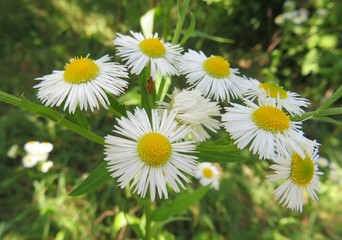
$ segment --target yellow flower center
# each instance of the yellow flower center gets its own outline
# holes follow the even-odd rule
[[[290,124],[290,119],[288,115],[286,114],[281,110],[275,107],[271,106],[262,106],[253,112],[252,117],[253,121],[261,128],[267,131],[269,131],[275,133],[280,132],[282,133],[289,128]]]
[[[140,158],[148,165],[155,167],[165,164],[168,161],[171,154],[172,149],[171,145],[169,141],[164,135],[157,133],[153,132],[151,132],[146,134],[141,137],[138,143],[138,153]]]
[[[230,65],[228,61],[223,58],[219,56],[213,56],[209,58],[204,62],[203,66],[206,72],[210,75],[217,78],[223,78],[229,76],[230,72]]]
[[[207,178],[211,178],[212,177],[214,173],[213,172],[210,168],[206,167],[204,168],[203,169],[203,175]]]
[[[292,156],[291,173],[291,178],[293,182],[299,185],[304,186],[310,183],[314,176],[315,170],[315,166],[313,160],[309,157],[311,156],[306,155],[305,159],[303,159],[297,154],[296,154]]]
[[[150,39],[146,39],[140,42],[139,46],[141,51],[146,55],[153,58],[159,58],[164,56],[166,52],[166,50],[162,42],[157,38],[148,38]]]
[[[64,75],[64,79],[68,82],[74,84],[78,84],[87,82],[92,80],[95,79],[99,72],[99,68],[97,64],[92,60],[88,58],[86,58],[80,57],[82,58],[78,58],[72,59],[70,63],[66,65]]]
[[[278,95],[280,99],[284,99],[287,98],[287,92],[279,86],[274,84],[268,83],[264,83],[259,85],[259,88],[263,88],[270,97],[274,98],[278,98]]]

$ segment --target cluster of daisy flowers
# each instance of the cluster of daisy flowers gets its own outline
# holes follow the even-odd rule
[[[25,154],[22,158],[22,165],[26,168],[32,168],[38,165],[41,172],[45,173],[49,171],[50,168],[54,165],[52,161],[48,160],[49,158],[49,153],[53,150],[53,146],[54,145],[49,142],[30,141],[24,144],[24,150]],[[16,158],[20,153],[19,146],[16,144],[11,146],[6,155],[10,158]]]
[[[318,143],[306,138],[302,130],[302,122],[291,121],[291,117],[305,113],[303,108],[308,106],[308,101],[296,93],[284,90],[281,86],[271,83],[262,83],[257,80],[241,76],[238,69],[231,67],[229,61],[222,56],[216,55],[208,56],[201,51],[188,50],[184,54],[181,46],[165,42],[155,34],[147,36],[130,31],[130,35],[118,34],[113,43],[124,64],[112,62],[111,57],[107,55],[97,60],[92,60],[89,56],[72,58],[63,71],[57,71],[36,79],[41,82],[34,87],[38,89],[38,98],[47,106],[63,106],[72,114],[78,109],[95,111],[101,104],[105,109],[109,106],[108,93],[117,96],[123,93],[128,84],[129,74],[140,75],[146,68],[151,80],[183,75],[190,88],[184,89],[172,88],[172,93],[167,96],[167,100],[160,100],[155,103],[157,107],[149,111],[143,108],[137,107],[131,112],[127,111],[127,117],[116,118],[113,134],[105,136],[105,159],[108,164],[108,170],[122,188],[129,185],[132,191],[143,197],[149,194],[151,199],[168,197],[168,186],[178,193],[190,181],[189,175],[199,178],[202,185],[210,185],[217,190],[219,183],[219,172],[212,164],[200,165],[196,154],[196,145],[209,139],[223,127],[240,150],[246,148],[261,159],[266,159],[272,162],[271,167],[276,173],[268,177],[270,181],[285,180],[275,192],[276,199],[292,210],[302,211],[305,189],[313,200],[317,200],[319,170],[316,163],[318,156]],[[233,103],[234,99],[241,103]]]

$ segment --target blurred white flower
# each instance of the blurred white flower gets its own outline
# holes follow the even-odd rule
[[[317,161],[317,165],[318,164],[320,168],[325,168],[329,166],[329,160],[323,157],[319,157]]]
[[[55,164],[51,161],[46,161],[42,163],[41,168],[41,172],[46,173],[50,170],[49,169]]]
[[[201,185],[204,186],[210,185],[212,189],[219,190],[219,181],[221,174],[221,173],[216,165],[212,163],[207,162],[203,162],[198,164],[196,174],[196,178],[199,179]]]
[[[13,145],[9,148],[9,149],[7,153],[7,157],[11,158],[15,158],[17,156],[18,152],[18,146],[19,145],[15,144]]]
[[[27,155],[22,158],[22,163],[25,168],[30,168],[34,167],[37,163],[38,162],[38,158],[34,155]]]
[[[49,153],[53,150],[53,146],[52,144],[48,142],[30,141],[24,145],[24,148],[28,155],[30,155],[35,156],[38,160],[39,161],[45,161],[48,159]]]
[[[289,21],[293,22],[293,23],[298,25],[308,21],[309,17],[309,13],[308,10],[302,8],[300,9],[288,12],[283,13],[279,15],[275,18],[275,23],[279,25],[283,24],[286,20]]]

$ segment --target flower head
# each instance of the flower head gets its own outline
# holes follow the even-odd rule
[[[46,173],[50,170],[51,166],[52,168],[54,164],[52,161],[44,161],[41,165],[41,172]]]
[[[34,155],[27,155],[22,158],[22,163],[25,168],[31,168],[35,166],[38,162],[38,158]]]
[[[7,152],[7,156],[10,158],[15,158],[17,156],[18,152],[18,150],[19,146],[16,144],[15,144],[11,146]]]
[[[312,142],[305,138],[301,129],[301,122],[297,122],[291,121],[289,116],[279,108],[271,104],[259,106],[249,101],[246,101],[248,106],[232,103],[232,107],[225,108],[226,112],[222,117],[222,121],[225,128],[240,149],[245,148],[249,143],[250,145],[249,150],[255,154],[257,153],[261,159],[273,159],[277,154],[286,158],[290,158],[290,152],[293,150],[297,152],[301,157],[305,156],[303,149],[298,144],[308,144]]]
[[[279,108],[283,108],[291,115],[301,115],[305,112],[301,107],[306,107],[310,104],[307,99],[298,97],[301,96],[296,93],[284,90],[282,87],[272,83],[261,83],[255,79],[249,79],[250,84],[248,84],[248,89],[244,92],[244,96],[248,99],[253,100],[257,99],[260,103],[264,103],[266,101],[270,100],[274,100],[276,104]]]
[[[124,66],[109,61],[111,57],[106,55],[97,60],[93,60],[87,57],[73,58],[65,67],[65,71],[53,71],[53,73],[36,79],[41,81],[40,83],[34,86],[38,91],[37,97],[47,106],[60,106],[64,101],[64,109],[65,111],[68,107],[69,113],[74,113],[79,104],[80,110],[87,110],[89,106],[92,111],[99,108],[99,103],[106,108],[109,102],[106,92],[116,95],[120,95],[128,84],[123,78],[128,78],[128,73]]]
[[[163,109],[164,108],[175,111],[176,113],[176,120],[181,124],[187,125],[191,127],[190,132],[194,141],[203,141],[209,138],[211,136],[205,131],[208,129],[216,133],[220,126],[220,122],[212,117],[220,116],[220,108],[217,102],[213,102],[206,98],[202,96],[201,92],[197,90],[181,90],[175,89],[171,95],[169,95],[170,99],[170,103],[163,102],[159,102],[159,107]]]
[[[154,81],[158,72],[162,76],[178,75],[178,65],[180,60],[182,49],[179,45],[173,45],[167,42],[166,43],[161,40],[156,33],[145,38],[142,34],[131,31],[132,37],[130,36],[119,34],[117,38],[113,42],[117,49],[117,54],[122,57],[128,67],[133,74],[139,75],[146,66],[150,65],[150,77],[151,75]]]
[[[186,188],[181,181],[190,182],[184,173],[194,175],[196,167],[196,157],[188,154],[195,151],[195,146],[193,142],[185,141],[181,141],[189,132],[189,128],[183,126],[179,126],[175,119],[176,115],[173,111],[169,113],[166,109],[160,116],[156,110],[152,110],[150,122],[147,112],[143,109],[136,108],[133,114],[128,111],[128,117],[119,119],[114,131],[115,135],[107,135],[105,139],[105,160],[108,161],[108,169],[113,177],[118,177],[117,181],[122,188],[131,183],[130,187],[142,197],[145,197],[148,189],[149,189],[151,200],[154,200],[157,192],[160,198],[168,196],[166,184],[169,184],[176,193],[180,191],[179,186]]]
[[[36,157],[38,161],[45,161],[48,159],[49,153],[53,150],[53,146],[52,144],[48,142],[30,141],[24,145],[24,149],[28,155],[35,156],[35,159]]]
[[[218,190],[219,188],[219,182],[221,174],[221,173],[216,165],[208,162],[203,162],[198,164],[198,168],[196,172],[196,177],[200,180],[200,184],[203,186],[205,186],[210,185],[212,189]]]
[[[221,101],[233,99],[242,97],[242,92],[244,79],[236,74],[239,74],[238,69],[230,68],[230,64],[227,60],[220,56],[213,56],[207,57],[204,53],[200,51],[199,53],[190,49],[188,52],[184,54],[183,58],[180,65],[180,73],[185,75],[187,79],[187,83],[204,93],[205,96],[212,97],[216,100],[221,100]]]
[[[324,174],[318,171],[317,158],[318,160],[317,149],[318,148],[312,147],[310,151],[305,150],[305,156],[301,157],[298,153],[293,152],[290,158],[286,158],[278,156],[274,159],[275,163],[270,166],[271,169],[275,170],[275,174],[267,177],[271,181],[276,181],[285,179],[285,182],[279,187],[275,191],[276,200],[278,200],[285,206],[293,210],[298,211],[302,211],[304,200],[304,191],[306,190],[314,201],[318,200],[318,197],[316,193],[320,191],[318,187],[319,180],[318,176]]]

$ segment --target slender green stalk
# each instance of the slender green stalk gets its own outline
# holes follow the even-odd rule
[[[298,121],[306,119],[313,117],[320,118],[322,118],[326,116],[335,115],[341,115],[342,113],[342,108],[330,108],[328,109],[319,109],[315,111],[307,112],[300,116],[294,116],[292,120]]]
[[[145,240],[150,240],[152,236],[151,231],[152,222],[151,217],[151,210],[152,204],[150,200],[149,199],[145,206],[145,216],[146,220],[145,231]]]
[[[172,44],[177,44],[179,41],[180,34],[181,34],[184,22],[187,11],[190,1],[191,0],[185,0],[183,1],[183,5],[184,6],[180,7],[180,0],[179,0],[177,6],[178,4],[178,18],[177,22],[176,27],[172,41]]]
[[[24,98],[19,98],[4,92],[0,91],[0,101],[11,104],[15,106],[26,110],[29,112],[48,118],[64,126],[70,130],[92,141],[104,145],[104,139],[96,134],[74,123],[69,120],[65,119],[63,114],[59,112],[55,111],[50,108],[31,102]]]
[[[159,100],[161,100],[161,96],[163,92],[165,84],[166,81],[164,77],[161,79],[161,80],[158,90],[156,99]]]

